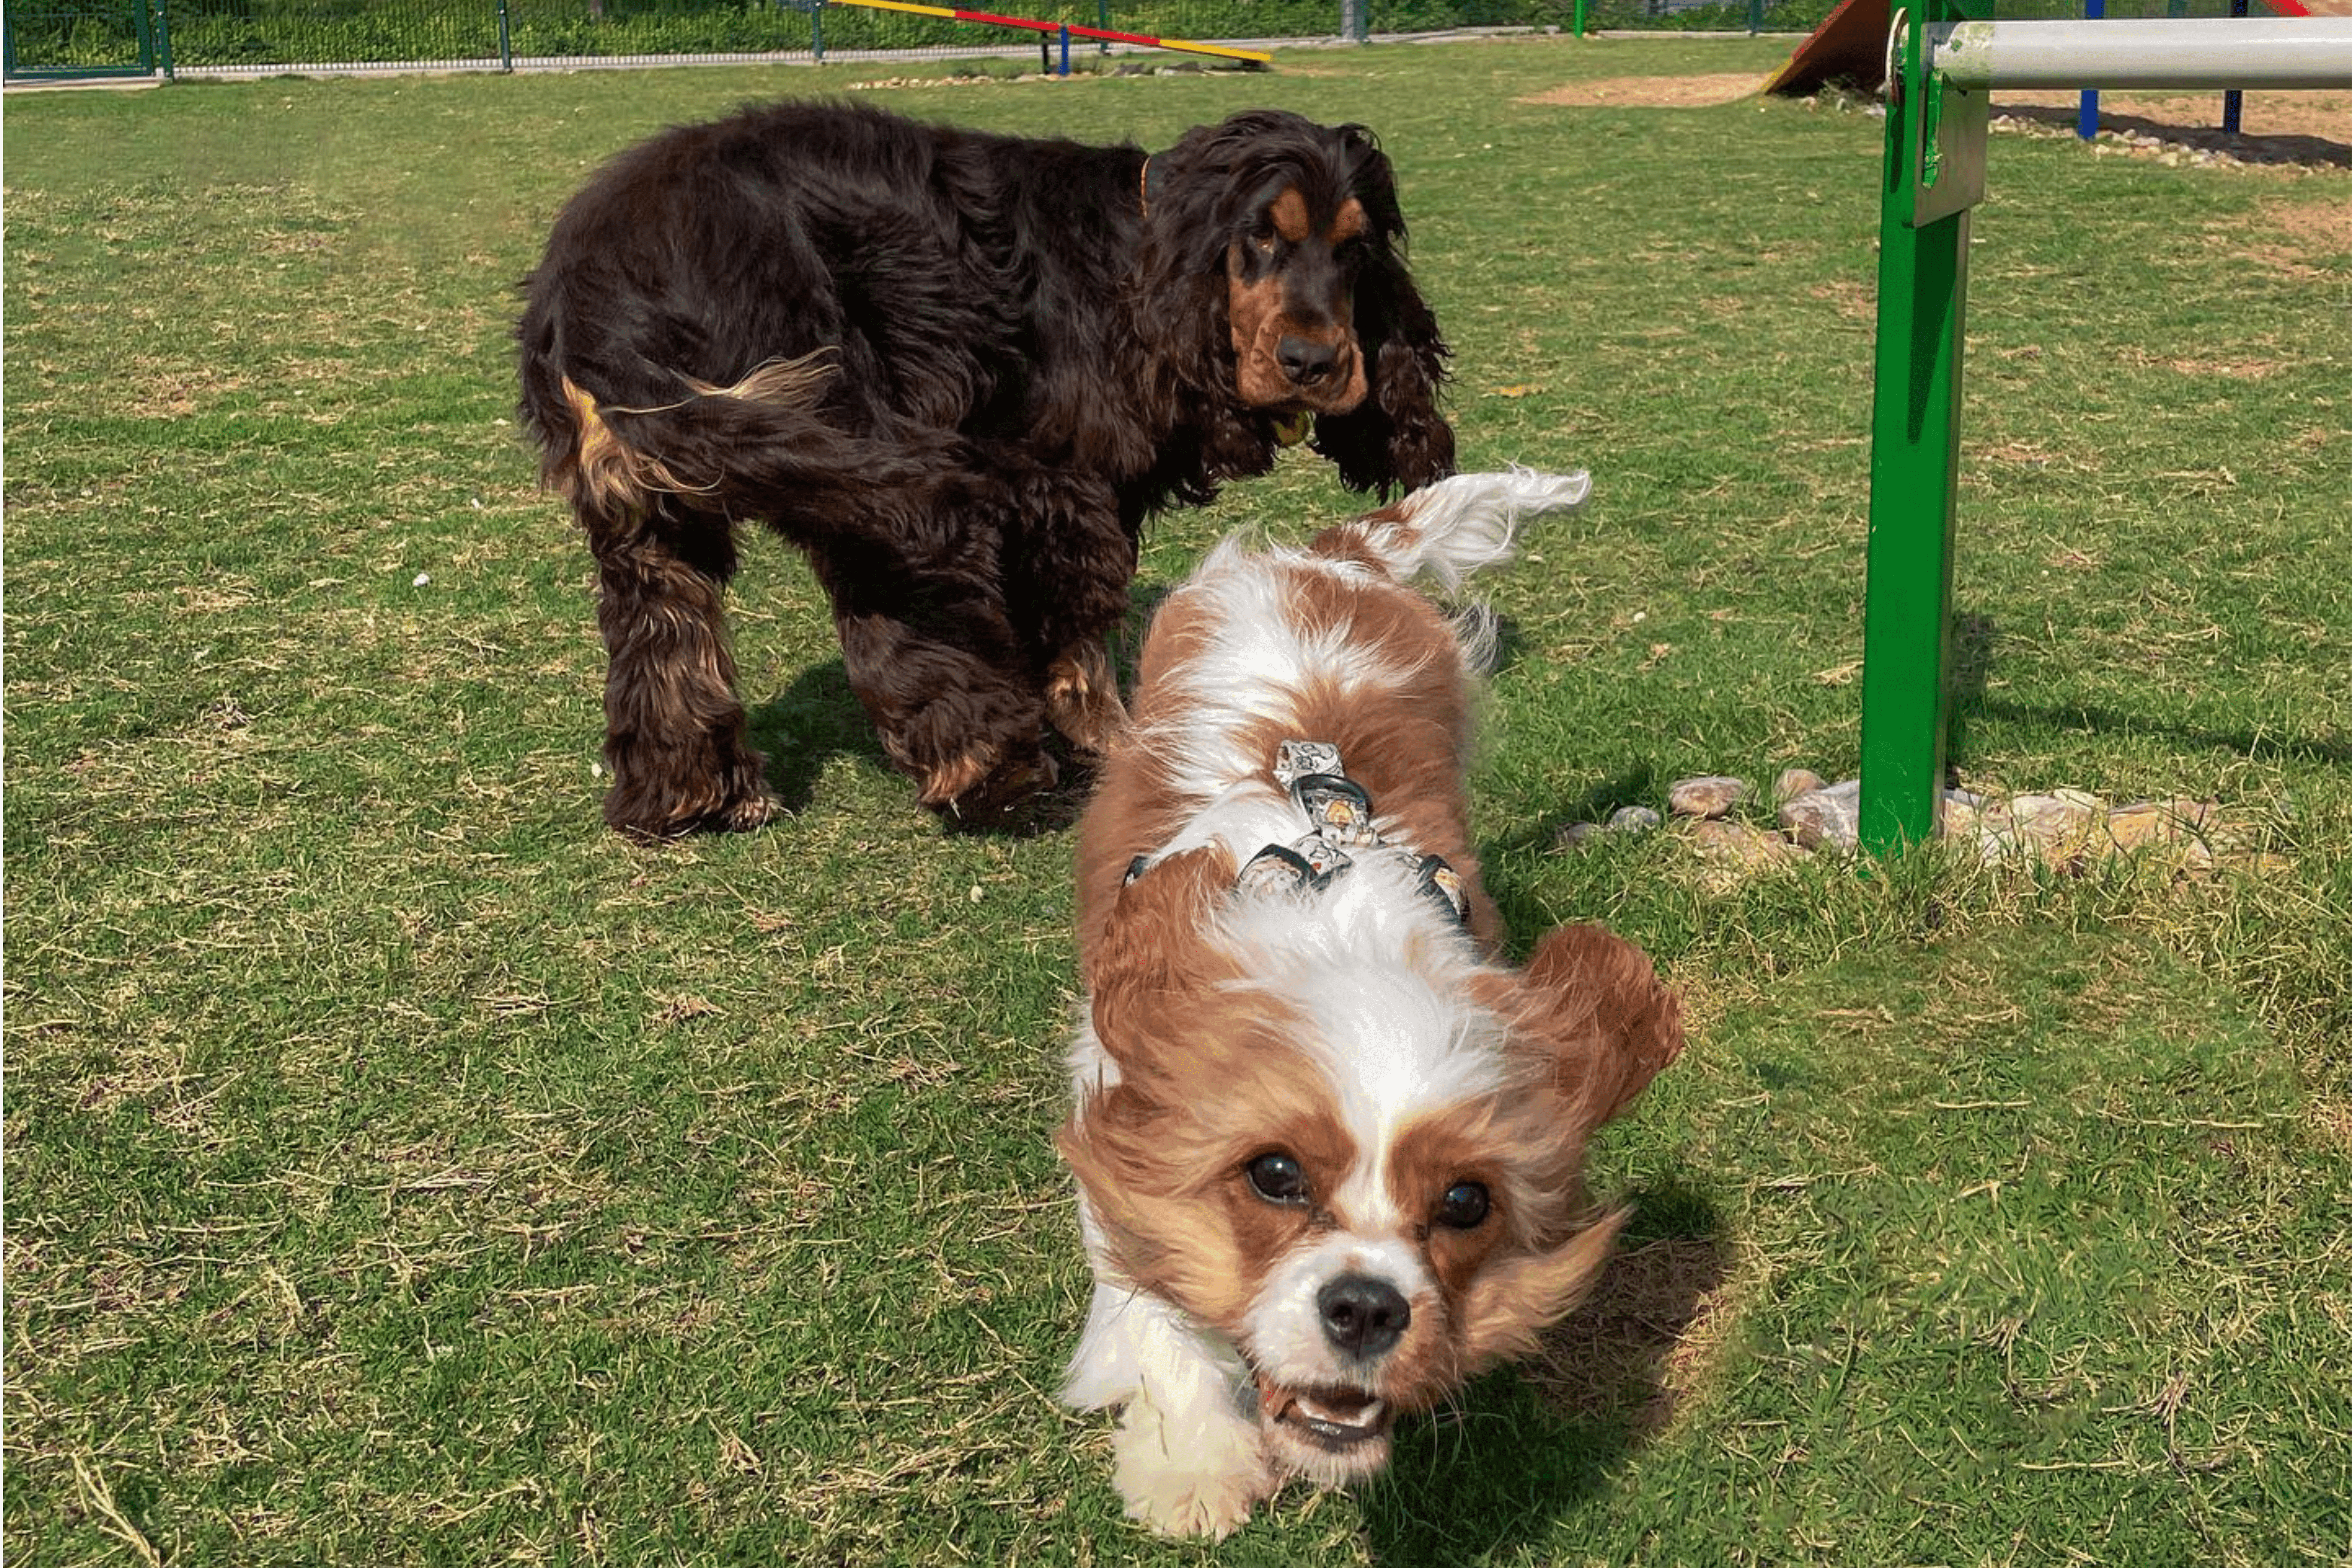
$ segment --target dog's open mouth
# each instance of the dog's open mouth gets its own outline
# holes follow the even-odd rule
[[[1392,1423],[1395,1412],[1388,1402],[1360,1390],[1338,1388],[1291,1390],[1260,1381],[1261,1406],[1267,1419],[1334,1453],[1383,1437]]]

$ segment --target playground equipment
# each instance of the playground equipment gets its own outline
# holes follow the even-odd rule
[[[1990,88],[2352,88],[2352,17],[2314,16],[2235,20],[1989,21],[1968,18],[1989,0],[1920,0],[1895,15],[1888,35],[1863,686],[1861,843],[1874,853],[1934,836],[1942,795],[1950,658],[1950,609],[1970,210],[1984,195]]]
[[[1843,0],[1763,85],[1763,92],[1794,95],[1813,91],[1834,79],[1864,91],[1881,89],[1891,56],[1885,47],[1890,20],[1889,0]],[[2248,18],[2255,4],[2280,18],[2305,18],[2324,15],[2352,15],[2352,0],[2228,0],[2231,18]],[[2088,141],[2095,130],[2098,88],[2086,88],[2081,95],[2080,134]],[[2242,89],[2233,88],[2224,91],[2222,131],[2236,135],[2241,124]],[[2085,21],[2098,22],[2104,16],[2107,0],[2082,0]],[[2005,81],[2001,85],[2014,87],[2030,85],[2020,81]]]
[[[1058,35],[1060,47],[1057,75],[1070,75],[1070,43],[1073,37],[1229,58],[1263,65],[1272,61],[1269,53],[1221,46],[1126,33],[1079,25],[910,3],[907,0],[826,0],[831,4],[847,5],[959,21],[1025,29],[1045,35]]]

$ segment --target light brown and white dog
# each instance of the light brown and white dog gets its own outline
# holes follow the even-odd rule
[[[1588,479],[1517,471],[1450,478],[1295,549],[1251,549],[1228,539],[1157,612],[1143,653],[1132,731],[1109,761],[1081,829],[1079,911],[1086,1005],[1070,1056],[1076,1102],[1059,1143],[1076,1177],[1096,1291],[1064,1396],[1084,1409],[1123,1405],[1116,1477],[1129,1514],[1165,1532],[1223,1535],[1291,1477],[1339,1485],[1383,1467],[1396,1415],[1431,1407],[1481,1368],[1531,1348],[1539,1331],[1570,1310],[1602,1266],[1623,1213],[1596,1213],[1580,1180],[1585,1142],[1680,1051],[1679,1010],[1639,949],[1593,926],[1561,927],[1544,936],[1523,971],[1502,963],[1503,932],[1471,847],[1465,786],[1475,682],[1492,650],[1483,616],[1450,617],[1405,583],[1424,574],[1452,589],[1465,573],[1509,559],[1516,517],[1580,504]]]

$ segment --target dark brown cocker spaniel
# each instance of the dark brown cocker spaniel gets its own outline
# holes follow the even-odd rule
[[[926,805],[984,819],[1055,780],[1048,725],[1082,757],[1100,752],[1124,718],[1104,637],[1124,616],[1141,523],[1159,508],[1207,501],[1226,479],[1263,473],[1312,420],[1312,443],[1356,489],[1412,489],[1452,472],[1454,438],[1434,406],[1447,351],[1408,273],[1391,164],[1361,126],[1321,127],[1286,111],[1244,111],[1157,153],[920,124],[866,107],[789,103],[663,133],[617,157],[557,219],[519,328],[523,416],[542,449],[542,479],[573,506],[599,567],[612,826],[648,836],[761,826],[773,810],[760,753],[749,747],[721,606],[740,521],[761,521],[806,553],[832,602],[847,674],[892,763],[919,781]]]

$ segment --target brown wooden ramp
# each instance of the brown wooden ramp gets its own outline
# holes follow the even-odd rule
[[[1884,80],[1885,46],[1892,18],[1887,0],[1843,0],[1763,86],[1765,92],[1795,95],[1813,92],[1832,79],[1843,79],[1861,91],[1875,91]]]

